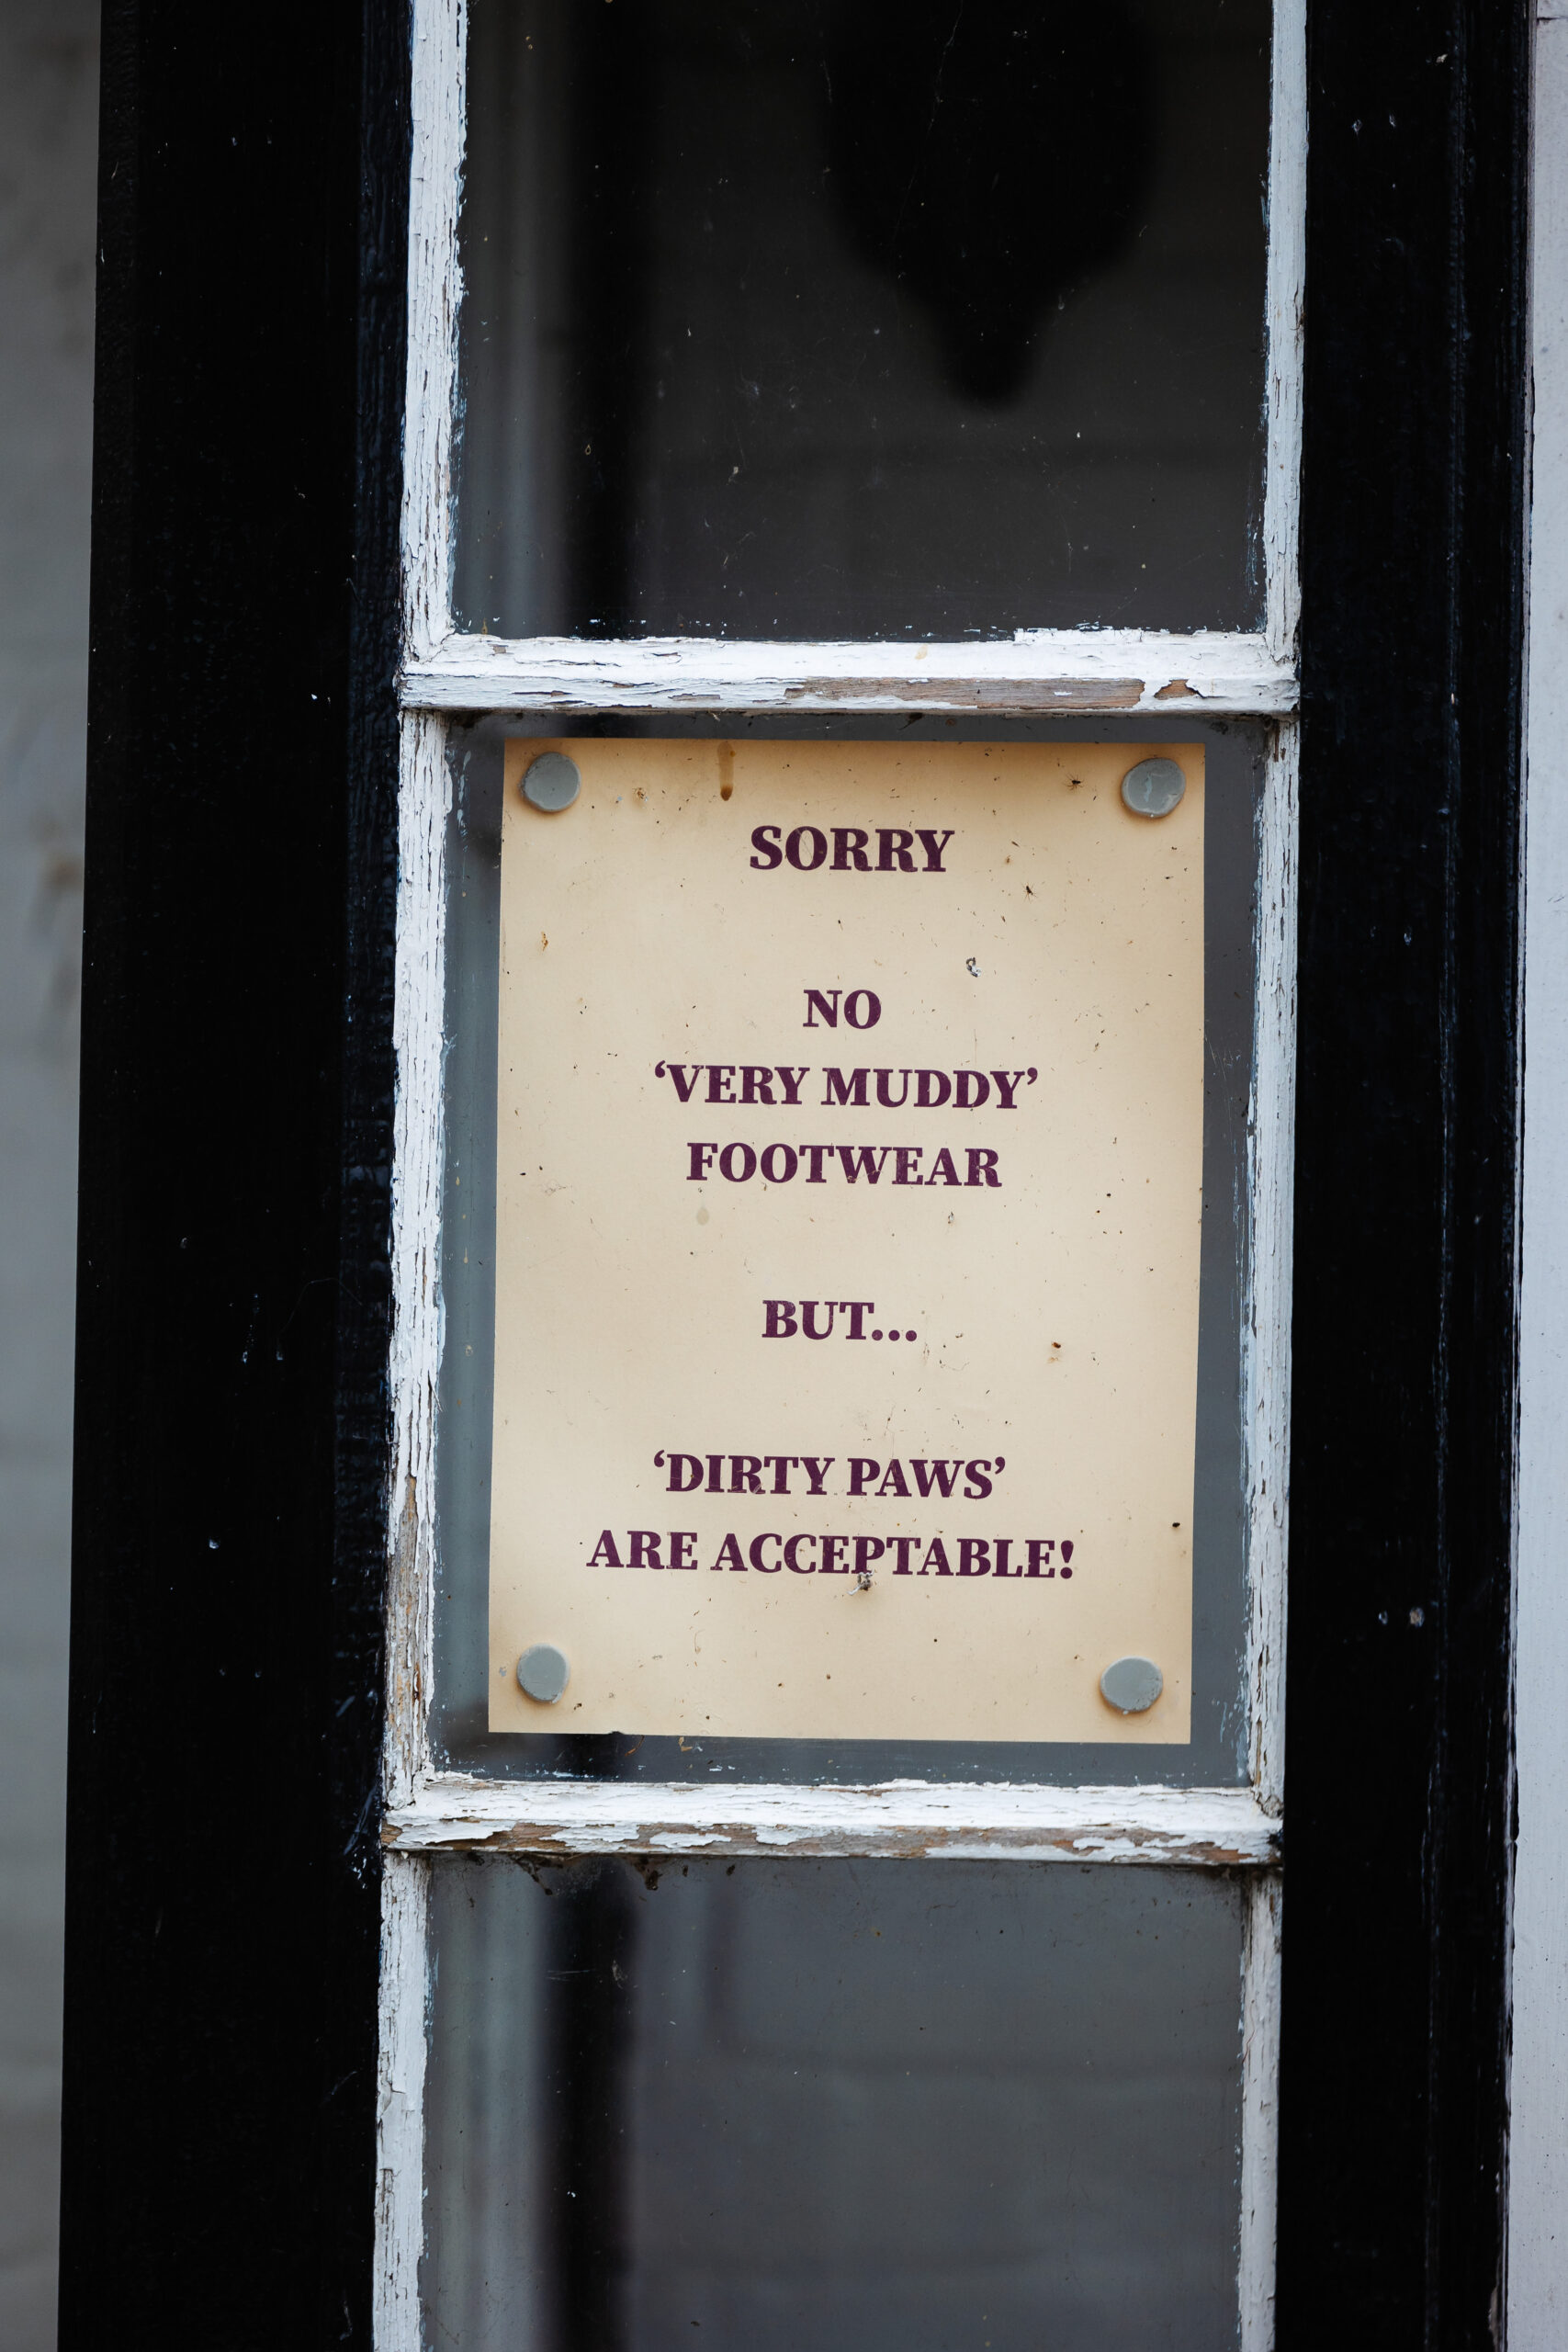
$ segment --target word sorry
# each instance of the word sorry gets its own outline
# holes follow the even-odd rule
[[[853,1575],[869,1583],[874,1563],[892,1556],[894,1575],[1037,1579],[1071,1578],[1072,1539],[957,1538],[953,1559],[943,1540],[900,1535],[886,1537],[797,1533],[787,1537],[770,1532],[752,1537],[743,1555],[740,1537],[726,1533],[708,1569],[774,1574],[784,1568],[800,1575]],[[620,1545],[612,1531],[604,1530],[586,1565],[591,1567],[694,1570],[700,1566],[694,1551],[699,1539],[694,1532],[627,1531]],[[767,1546],[779,1546],[778,1557],[766,1556]],[[1011,1559],[1016,1541],[1023,1556]],[[919,1566],[910,1566],[919,1553]]]
[[[826,866],[830,872],[943,873],[942,854],[954,831],[877,828],[874,866],[870,853],[871,832],[857,827],[831,827],[831,855],[829,860],[829,834],[816,826],[804,825],[794,828],[781,844],[782,826],[763,824],[751,832],[751,867],[763,871],[774,871],[785,863],[797,871],[811,872]],[[918,840],[925,857],[923,866],[917,865],[913,850]]]

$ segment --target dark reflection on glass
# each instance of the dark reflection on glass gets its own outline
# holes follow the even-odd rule
[[[633,1876],[621,1866],[608,1865],[555,1876],[561,1894],[545,1922],[550,1987],[539,2012],[546,2034],[545,2074],[550,2086],[545,2242],[551,2340],[559,2352],[618,2352],[626,2340],[625,2315],[629,2277],[629,2107],[637,2052],[636,2001],[638,1914]],[[547,1877],[537,1883],[553,1895],[558,1889]]]
[[[1081,623],[1192,628],[1257,625],[1269,21],[1265,0],[475,0],[471,10],[457,610],[464,626],[527,634],[946,635]]]
[[[935,6],[912,0],[896,9],[864,6],[849,14],[826,71],[831,188],[862,256],[930,310],[952,390],[971,401],[1015,401],[1024,388],[1037,331],[1058,299],[1118,255],[1147,198],[1152,139],[1145,29],[1114,0],[1089,11],[1077,0],[1026,8],[1010,0],[942,0]]]
[[[662,2352],[695,2341],[726,2352],[915,2352],[987,2346],[995,2352],[1210,2352],[1236,2341],[1241,1907],[1234,1884],[1192,1873],[1007,1863],[743,1860],[535,1868],[496,1859],[437,1864],[425,2290],[427,2342],[468,2352]]]

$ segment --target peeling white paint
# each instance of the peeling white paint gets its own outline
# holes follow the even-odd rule
[[[442,722],[410,713],[401,726],[394,994],[395,1100],[391,1259],[393,1327],[389,1370],[394,1433],[389,1518],[384,1794],[391,1803],[413,1790],[423,1762],[431,1670],[434,1555],[434,1442],[443,1320],[439,1283],[443,1149],[445,838],[450,787]],[[463,148],[465,0],[413,0],[412,51],[408,358],[401,526],[404,646],[410,655],[426,650],[448,628],[452,428],[457,375],[457,223]],[[375,2352],[421,2352],[423,2334],[418,2276],[423,2247],[423,2104],[429,2001],[429,1862],[387,1854],[382,1890],[375,2263],[372,2332]]]
[[[1240,2352],[1271,2352],[1274,2343],[1278,2175],[1278,2094],[1280,2028],[1280,1936],[1282,1889],[1278,1875],[1258,1875],[1249,1883],[1243,1960],[1243,2100],[1241,2165],[1241,2204],[1238,2278]]]
[[[392,1197],[393,1332],[389,1374],[395,1432],[390,1504],[386,1790],[389,1802],[409,1792],[423,1764],[432,1646],[434,1553],[434,1460],[443,1320],[440,1290],[445,968],[445,838],[451,790],[442,724],[411,712],[401,729],[394,1027],[396,1081]],[[460,293],[457,235],[464,143],[466,0],[416,0],[412,12],[407,368],[401,537],[404,644],[411,656],[427,650],[448,629],[453,450]]]
[[[393,1329],[390,1363],[394,1434],[389,1571],[385,1783],[388,1800],[396,1803],[412,1789],[423,1764],[433,1640],[436,1408],[443,1330],[440,1255],[443,1163],[443,1025],[445,922],[445,835],[450,802],[450,777],[441,721],[418,713],[402,721],[394,1023],[397,1064],[392,1197]]]
[[[1248,1567],[1247,1698],[1249,1771],[1260,1802],[1268,1812],[1279,1813],[1283,1794],[1284,1676],[1290,1438],[1297,940],[1298,729],[1292,722],[1280,727],[1269,759],[1258,820],[1257,967],[1253,1084],[1248,1123],[1250,1232],[1247,1291],[1244,1307],[1244,1427],[1247,1450]]]
[[[1306,166],[1308,135],[1305,0],[1274,0],[1270,152],[1268,196],[1269,242],[1267,289],[1268,418],[1264,511],[1265,643],[1276,660],[1295,663],[1300,610],[1299,558],[1300,472],[1302,446]]]
[[[814,1854],[1001,1858],[1257,1869],[1277,1864],[1279,1826],[1248,1790],[1104,1787],[1084,1788],[908,1781],[856,1788],[787,1785],[490,1781],[455,1774],[428,1777],[411,1800],[389,1810],[384,1835],[394,1850],[410,1853],[484,1849],[558,1856],[609,1852],[792,1851]]]
[[[724,710],[857,711],[895,710],[987,715],[1108,712],[1166,715],[1287,714],[1297,705],[1292,661],[1272,651],[1264,637],[1233,633],[1042,630],[988,642],[920,646],[911,642],[799,643],[669,639],[621,643],[567,639],[512,639],[453,635],[407,664],[400,687],[405,707],[423,709],[553,712]]]
[[[457,240],[465,137],[466,0],[414,0],[412,31],[411,162],[406,399],[401,523],[404,577],[404,641],[409,659],[427,655],[450,629],[453,435],[457,377],[458,320],[462,290]]]
[[[419,2267],[423,2246],[423,2102],[427,2047],[429,1862],[393,1854],[386,1858],[383,1874],[377,2112],[376,2230],[372,2339],[378,2352],[418,2352],[423,2341],[419,2292]]]

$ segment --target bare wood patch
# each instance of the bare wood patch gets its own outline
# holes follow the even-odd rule
[[[895,677],[863,679],[818,677],[782,686],[784,704],[831,707],[866,704],[874,707],[893,697],[902,704],[931,706],[945,710],[1030,713],[1044,710],[1103,710],[1135,707],[1144,695],[1144,682],[1137,678],[1009,679],[981,681],[935,677],[914,681]]]

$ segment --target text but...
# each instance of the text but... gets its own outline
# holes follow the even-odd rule
[[[879,1324],[871,1327],[868,1319],[876,1314],[874,1302],[854,1300],[841,1301],[810,1299],[802,1301],[765,1299],[763,1338],[769,1339],[791,1338],[798,1335],[818,1341],[831,1338],[837,1326],[841,1337],[853,1340],[915,1342],[919,1335],[916,1329]]]

